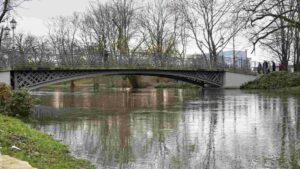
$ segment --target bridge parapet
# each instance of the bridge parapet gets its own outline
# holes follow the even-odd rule
[[[160,69],[171,70],[169,69],[178,70],[230,70],[232,65],[228,64],[220,59],[213,65],[201,55],[193,55],[188,57],[184,57],[174,54],[167,55],[143,52],[135,52],[127,55],[115,53],[103,53],[87,51],[81,51],[74,53],[59,54],[50,52],[51,53],[35,53],[15,51],[9,51],[11,50],[3,51],[0,51],[0,68],[5,69],[19,70],[38,69],[91,69],[91,68],[98,69]],[[249,71],[250,67],[249,63],[245,61],[245,63],[240,63],[242,67],[236,67],[238,70]]]

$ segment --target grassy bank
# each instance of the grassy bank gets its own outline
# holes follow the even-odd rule
[[[2,155],[9,155],[18,159],[22,160],[27,161],[34,167],[41,169],[91,169],[95,168],[88,162],[83,160],[76,159],[69,154],[68,147],[60,143],[49,136],[31,128],[21,121],[10,117],[4,116],[0,114],[0,151]],[[13,144],[14,145],[22,150],[12,149]]]
[[[264,75],[261,76],[261,77],[254,81],[252,81],[241,86],[241,89],[260,90],[271,90],[275,92],[282,92],[296,94],[300,94],[300,73],[280,72],[272,72],[272,73]]]

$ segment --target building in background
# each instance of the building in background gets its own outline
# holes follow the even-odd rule
[[[235,68],[240,69],[246,69],[250,70],[251,68],[251,59],[247,57],[247,51],[235,51],[236,55],[235,56]],[[222,51],[219,55],[218,63],[220,63],[220,68],[233,68],[234,64],[234,62],[233,51],[224,51],[222,54]],[[191,67],[196,67],[206,69],[204,68],[209,68],[207,64],[206,63],[204,56],[201,54],[192,54],[194,55],[189,55],[186,60],[186,64],[191,65],[193,66]],[[223,58],[224,60],[224,66],[223,63]]]
[[[244,68],[250,66],[251,61],[250,58],[246,57],[248,56],[247,51],[235,51],[235,67],[238,68]],[[233,51],[224,51],[223,53],[224,57],[224,61],[225,65],[229,67],[233,67],[234,65],[234,60]]]

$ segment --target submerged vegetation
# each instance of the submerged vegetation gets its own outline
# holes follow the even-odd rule
[[[259,78],[258,79],[247,83],[242,86],[241,85],[241,89],[265,89],[269,90],[274,89],[280,89],[276,91],[287,91],[291,90],[295,92],[298,91],[300,91],[300,73],[279,72],[278,72],[271,72],[273,73],[263,75]]]

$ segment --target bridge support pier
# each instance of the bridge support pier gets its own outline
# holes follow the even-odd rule
[[[225,72],[224,77],[223,88],[232,88],[236,89],[241,87],[244,84],[250,81],[252,81],[258,78],[258,76],[249,75],[234,73],[229,72]]]

